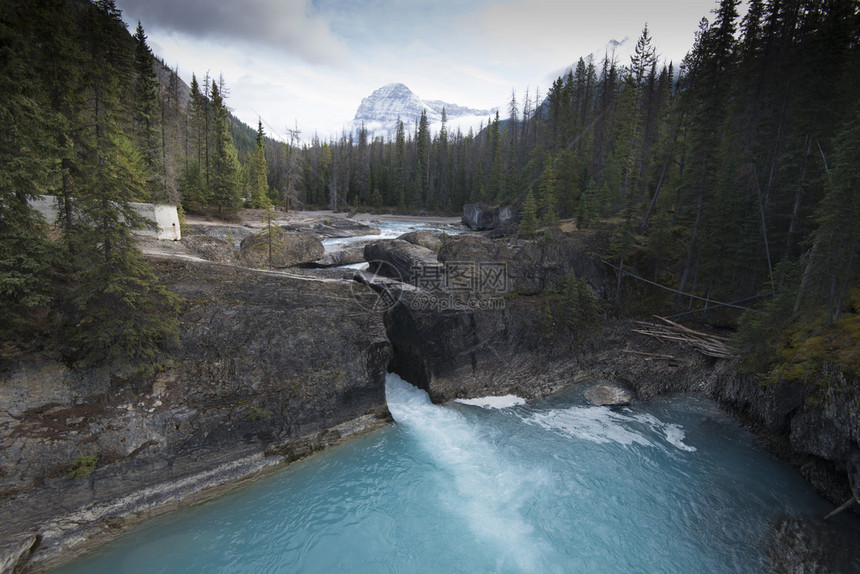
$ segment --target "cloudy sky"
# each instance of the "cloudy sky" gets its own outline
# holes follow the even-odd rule
[[[700,18],[711,17],[715,0],[157,0],[117,0],[130,30],[141,20],[153,51],[190,83],[191,74],[223,76],[229,93],[227,103],[238,117],[253,126],[261,115],[267,132],[280,137],[297,124],[304,139],[316,132],[324,140],[336,135],[352,119],[362,98],[387,83],[402,82],[423,99],[435,99],[475,108],[507,107],[513,89],[521,102],[526,91],[544,94],[554,78],[581,56],[604,51],[609,41],[630,38],[626,45],[632,47],[646,22],[661,58],[678,62],[690,48]],[[622,46],[624,61],[629,52]]]

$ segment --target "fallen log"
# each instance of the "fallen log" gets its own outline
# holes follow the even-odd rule
[[[641,321],[634,321],[638,327],[631,330],[647,336],[655,337],[662,340],[676,342],[690,346],[705,355],[717,358],[735,358],[736,354],[726,345],[728,338],[721,336],[694,330],[662,317],[654,316],[667,324],[663,325]]]

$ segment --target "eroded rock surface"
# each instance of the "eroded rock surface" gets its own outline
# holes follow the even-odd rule
[[[400,239],[385,239],[371,242],[364,247],[364,258],[370,265],[370,270],[409,283],[418,269],[439,267],[436,253],[429,249]]]
[[[204,235],[190,235],[183,238],[182,243],[190,252],[204,259],[218,263],[234,263],[237,259],[238,251],[231,242],[216,236]]]
[[[444,232],[433,230],[415,230],[401,235],[397,238],[419,246],[427,248],[434,252],[438,253],[444,241],[448,236]]]
[[[321,240],[316,235],[309,233],[288,233],[283,231],[278,227],[273,227],[271,232],[262,232],[246,237],[241,244],[241,260],[247,266],[261,269],[268,268],[278,269],[312,262],[323,257],[325,250]]]
[[[364,244],[360,245],[351,245],[344,248],[326,252],[321,258],[311,263],[313,267],[334,267],[361,263],[365,261],[364,254]]]
[[[301,457],[350,436],[390,421],[384,397],[384,378],[391,351],[380,315],[366,311],[359,299],[376,297],[370,288],[345,281],[298,279],[274,273],[194,261],[157,260],[154,267],[167,286],[184,298],[177,361],[153,380],[130,378],[128,373],[106,372],[91,383],[78,385],[73,373],[43,357],[28,367],[24,358],[14,374],[0,381],[3,392],[17,397],[14,408],[0,420],[0,540],[21,532],[42,537],[31,564],[46,564],[76,547],[107,537],[147,515],[155,514],[281,463]],[[55,373],[60,382],[40,393],[34,386],[39,373]],[[29,391],[17,394],[11,387],[32,379]]]

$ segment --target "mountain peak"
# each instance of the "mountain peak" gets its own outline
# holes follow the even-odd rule
[[[405,126],[410,126],[418,120],[424,111],[431,125],[441,123],[443,108],[449,121],[456,123],[458,119],[479,117],[483,119],[492,114],[495,110],[480,110],[436,100],[423,100],[402,83],[390,83],[373,91],[370,96],[363,98],[356,112],[353,122],[353,130],[358,130],[363,123],[371,137],[383,137],[391,139],[397,131],[398,121],[403,121]]]

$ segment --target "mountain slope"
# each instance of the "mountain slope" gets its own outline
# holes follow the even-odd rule
[[[431,129],[437,132],[441,124],[442,112],[444,108],[450,126],[476,125],[495,113],[495,109],[484,110],[466,107],[437,100],[422,100],[403,83],[392,83],[375,90],[371,95],[363,99],[356,112],[352,125],[353,131],[358,131],[363,124],[370,137],[382,137],[386,139],[394,139],[397,130],[398,122],[402,120],[407,131],[411,130],[420,118],[422,111],[426,112]]]

